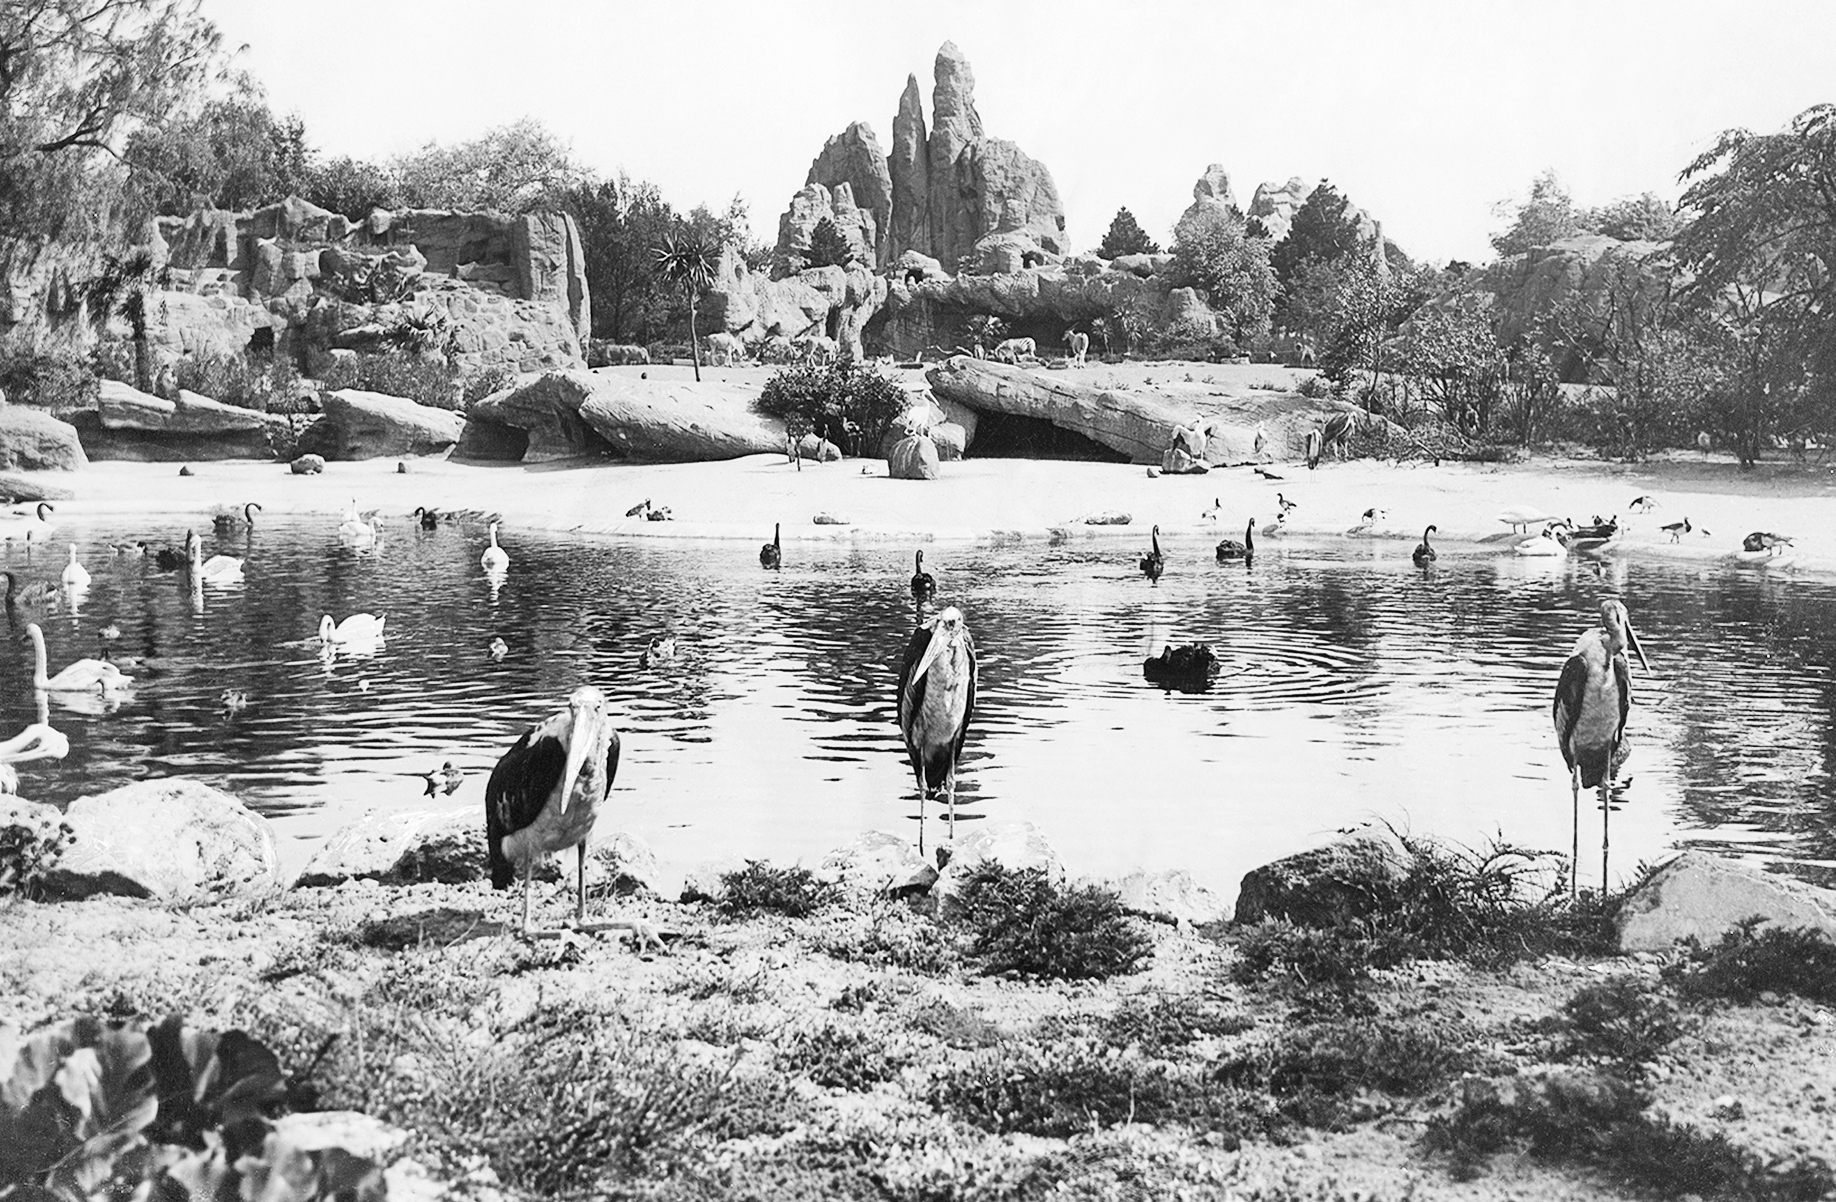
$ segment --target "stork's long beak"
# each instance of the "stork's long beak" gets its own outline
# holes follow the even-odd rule
[[[608,719],[595,707],[575,708],[562,781],[562,791],[560,799],[560,812],[565,814],[570,804],[573,792],[588,757],[603,742],[597,736]]]
[[[918,664],[909,679],[907,687],[908,692],[922,680],[934,662],[945,650],[946,642],[954,640],[954,629],[940,622],[933,630],[933,634]]]
[[[1643,651],[1634,629],[1629,621],[1625,624],[1629,644],[1640,661],[1641,665],[1648,673],[1651,669],[1649,663]]]

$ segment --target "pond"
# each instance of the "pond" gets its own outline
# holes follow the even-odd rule
[[[1478,846],[1493,835],[1540,848],[1569,847],[1569,789],[1548,716],[1560,662],[1608,595],[1627,602],[1654,671],[1636,673],[1629,786],[1612,820],[1615,876],[1679,844],[1750,857],[1828,882],[1836,861],[1835,586],[1776,574],[1583,560],[1538,560],[1452,547],[1426,572],[1409,563],[1410,543],[1333,541],[1262,546],[1252,569],[1213,563],[1210,538],[1171,536],[1157,585],[1139,575],[1134,544],[1092,540],[930,544],[925,558],[945,601],[964,611],[980,652],[980,693],[960,779],[959,820],[1036,822],[1078,875],[1180,867],[1229,895],[1244,870],[1371,818]],[[183,534],[112,522],[59,528],[83,547],[94,582],[74,608],[63,597],[42,616],[53,670],[106,644],[139,680],[133,695],[112,709],[85,697],[52,701],[52,720],[73,745],[66,760],[21,765],[23,795],[59,804],[139,778],[184,774],[230,790],[275,820],[295,869],[329,831],[376,809],[426,806],[420,774],[450,759],[468,778],[448,803],[479,806],[490,767],[526,725],[555,710],[573,686],[591,681],[610,695],[626,746],[609,822],[638,834],[677,867],[726,856],[810,863],[866,828],[916,832],[914,788],[895,721],[894,685],[913,613],[910,548],[891,544],[788,546],[782,572],[761,571],[753,543],[683,540],[598,541],[505,531],[513,567],[496,585],[478,567],[484,528],[391,522],[379,550],[349,549],[331,519],[273,521],[234,537],[205,536],[206,552],[247,556],[244,582],[195,592],[143,555],[108,555],[107,545]],[[1167,691],[1143,679],[1143,658],[1189,639],[1209,641],[1226,666],[1209,693]],[[386,640],[370,654],[321,659],[315,635],[321,614],[386,613]],[[0,649],[0,734],[34,720],[29,646],[10,638]],[[63,559],[8,546],[0,567],[55,582]],[[1598,880],[1599,811],[1584,803],[1582,883]],[[639,664],[650,637],[676,636],[677,662],[660,669]]]

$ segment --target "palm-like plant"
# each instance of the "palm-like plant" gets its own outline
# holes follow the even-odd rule
[[[676,233],[666,234],[661,245],[651,248],[658,270],[663,277],[683,287],[686,291],[690,310],[690,343],[696,381],[700,381],[700,369],[698,335],[696,330],[697,302],[699,295],[713,284],[717,268],[719,250],[716,245],[691,229]]]
[[[135,387],[143,392],[152,392],[151,359],[147,323],[147,293],[165,285],[165,272],[157,266],[150,252],[143,248],[135,248],[126,254],[105,256],[102,272],[88,284],[90,311],[98,326],[105,325],[109,317],[118,313],[129,322],[135,354]]]

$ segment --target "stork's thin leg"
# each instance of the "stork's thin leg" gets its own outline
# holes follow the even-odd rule
[[[948,840],[954,846],[955,798],[955,770],[953,765],[946,775],[945,785],[948,809]]]
[[[584,838],[577,846],[577,858],[578,862],[576,920],[577,925],[584,922],[586,844]]]
[[[1579,812],[1578,796],[1580,787],[1578,766],[1571,768],[1571,794],[1572,806],[1571,821],[1571,902],[1578,899],[1578,846]]]
[[[522,934],[526,937],[532,936],[531,917],[531,903],[533,860],[524,866],[523,879]]]
[[[1601,897],[1604,903],[1609,890],[1609,843],[1611,774],[1600,786],[1600,796],[1603,819],[1602,850],[1602,874]]]
[[[918,849],[920,856],[924,851],[925,813],[925,803],[927,791],[927,785],[923,767],[921,763],[915,770],[918,790],[919,810],[919,826]]]

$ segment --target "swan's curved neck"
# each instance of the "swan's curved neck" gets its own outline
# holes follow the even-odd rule
[[[48,685],[48,668],[46,648],[42,634],[36,625],[28,626],[28,635],[34,647],[34,661],[33,684],[35,689],[44,690]]]

